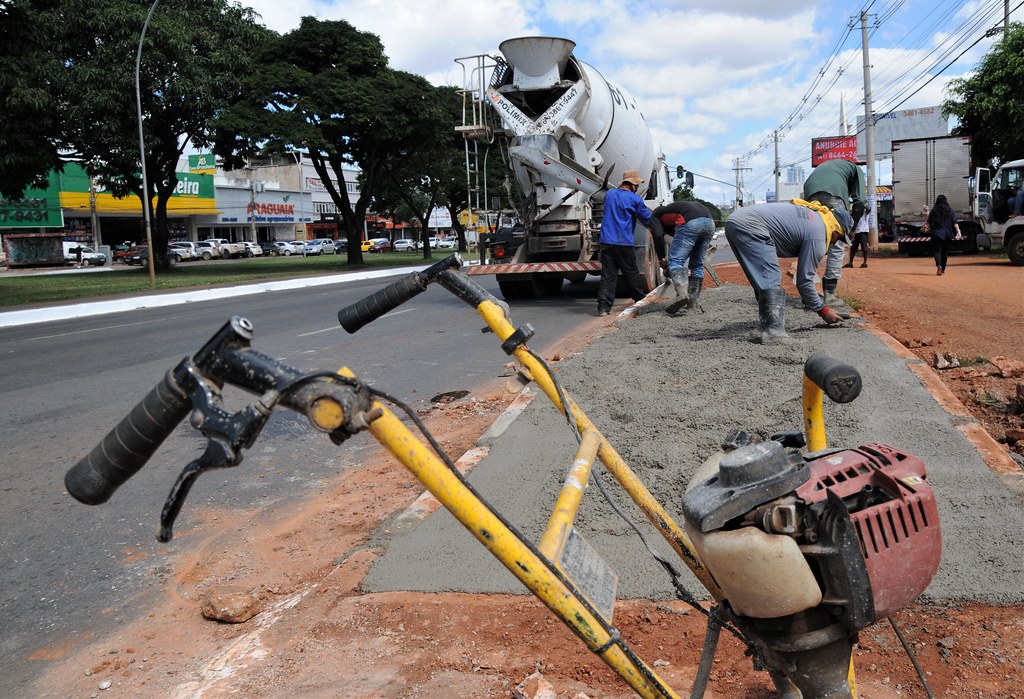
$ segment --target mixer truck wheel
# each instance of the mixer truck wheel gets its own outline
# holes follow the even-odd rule
[[[507,300],[530,300],[543,297],[545,293],[544,286],[538,275],[517,275],[510,278],[497,280],[502,296]]]
[[[564,279],[561,274],[545,274],[541,275],[537,275],[544,296],[552,296],[560,294],[563,285]]]
[[[1016,266],[1020,266],[1024,265],[1024,233],[1018,233],[1006,242],[1006,249],[1011,263]]]
[[[650,293],[664,281],[664,276],[654,244],[653,237],[650,232],[646,232],[647,244],[642,248],[637,248],[637,259],[638,267],[644,280],[644,289],[645,293]]]

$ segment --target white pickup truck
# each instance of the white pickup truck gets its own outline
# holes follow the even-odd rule
[[[206,242],[217,246],[220,250],[222,259],[238,257],[244,256],[246,251],[245,246],[241,243],[232,243],[226,239],[214,238],[210,238],[200,242]]]
[[[83,243],[72,241],[63,241],[63,250],[66,263],[75,265],[78,261],[78,248],[82,247],[82,261],[84,266],[102,266],[106,264],[107,260],[106,256],[102,253],[97,252],[91,247]]]

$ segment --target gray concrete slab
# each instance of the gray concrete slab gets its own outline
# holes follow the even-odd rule
[[[688,478],[733,427],[765,434],[802,427],[801,382],[804,359],[821,351],[859,368],[865,387],[858,400],[841,406],[825,401],[826,427],[830,446],[854,446],[870,442],[888,443],[923,458],[938,499],[943,533],[943,563],[925,595],[938,600],[966,599],[1002,604],[1024,602],[1024,565],[1018,552],[1024,547],[1024,497],[992,473],[956,425],[964,419],[946,413],[908,367],[908,359],[897,356],[855,320],[840,327],[826,327],[791,298],[786,323],[797,344],[766,347],[746,340],[758,313],[749,287],[728,286],[703,292],[706,312],[673,319],[660,312],[622,321],[618,330],[596,340],[584,352],[561,363],[558,377],[673,517],[681,519],[680,498]],[[530,540],[538,540],[577,444],[565,421],[541,395],[494,441],[490,454],[471,473],[470,482]],[[523,593],[525,589],[443,509],[414,528],[387,540],[387,552],[376,562],[363,584],[368,591],[407,590]],[[672,598],[667,574],[650,557],[635,534],[591,486],[587,493],[576,525],[620,577],[619,598]],[[673,554],[631,502],[624,508],[664,554]],[[683,576],[693,595],[705,592],[687,571]],[[621,504],[627,502],[602,468],[598,468]]]

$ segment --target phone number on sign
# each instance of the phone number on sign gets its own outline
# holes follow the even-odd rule
[[[36,198],[17,200],[8,200],[0,197],[0,222],[11,221],[44,221],[48,218],[47,198]]]

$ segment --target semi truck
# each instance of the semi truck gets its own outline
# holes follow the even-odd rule
[[[478,144],[498,144],[508,157],[508,166],[523,198],[514,204],[522,230],[522,242],[509,257],[481,249],[481,264],[466,267],[470,275],[495,274],[501,293],[507,299],[532,298],[558,292],[565,280],[580,282],[589,274],[600,274],[598,251],[603,199],[607,190],[618,186],[626,170],[637,169],[645,181],[638,191],[651,210],[673,199],[665,155],[653,138],[635,99],[592,66],[574,57],[575,42],[564,38],[525,37],[508,39],[499,45],[500,56],[472,56],[456,61],[470,66],[464,123],[457,128],[467,139],[467,164]],[[638,265],[648,292],[660,284],[664,278],[652,232],[638,224],[634,236]]]
[[[975,252],[979,249],[987,250],[994,246],[1005,246],[1012,264],[1024,266],[1024,217],[1012,217],[1008,200],[1024,182],[1024,160],[1016,160],[1005,163],[993,175],[989,169],[982,167],[972,170],[970,136],[948,136],[943,137],[895,140],[892,144],[893,200],[893,228],[900,253],[927,254],[931,251],[931,238],[922,231],[929,209],[939,194],[944,194],[956,214],[963,239],[950,244],[950,252]]]

